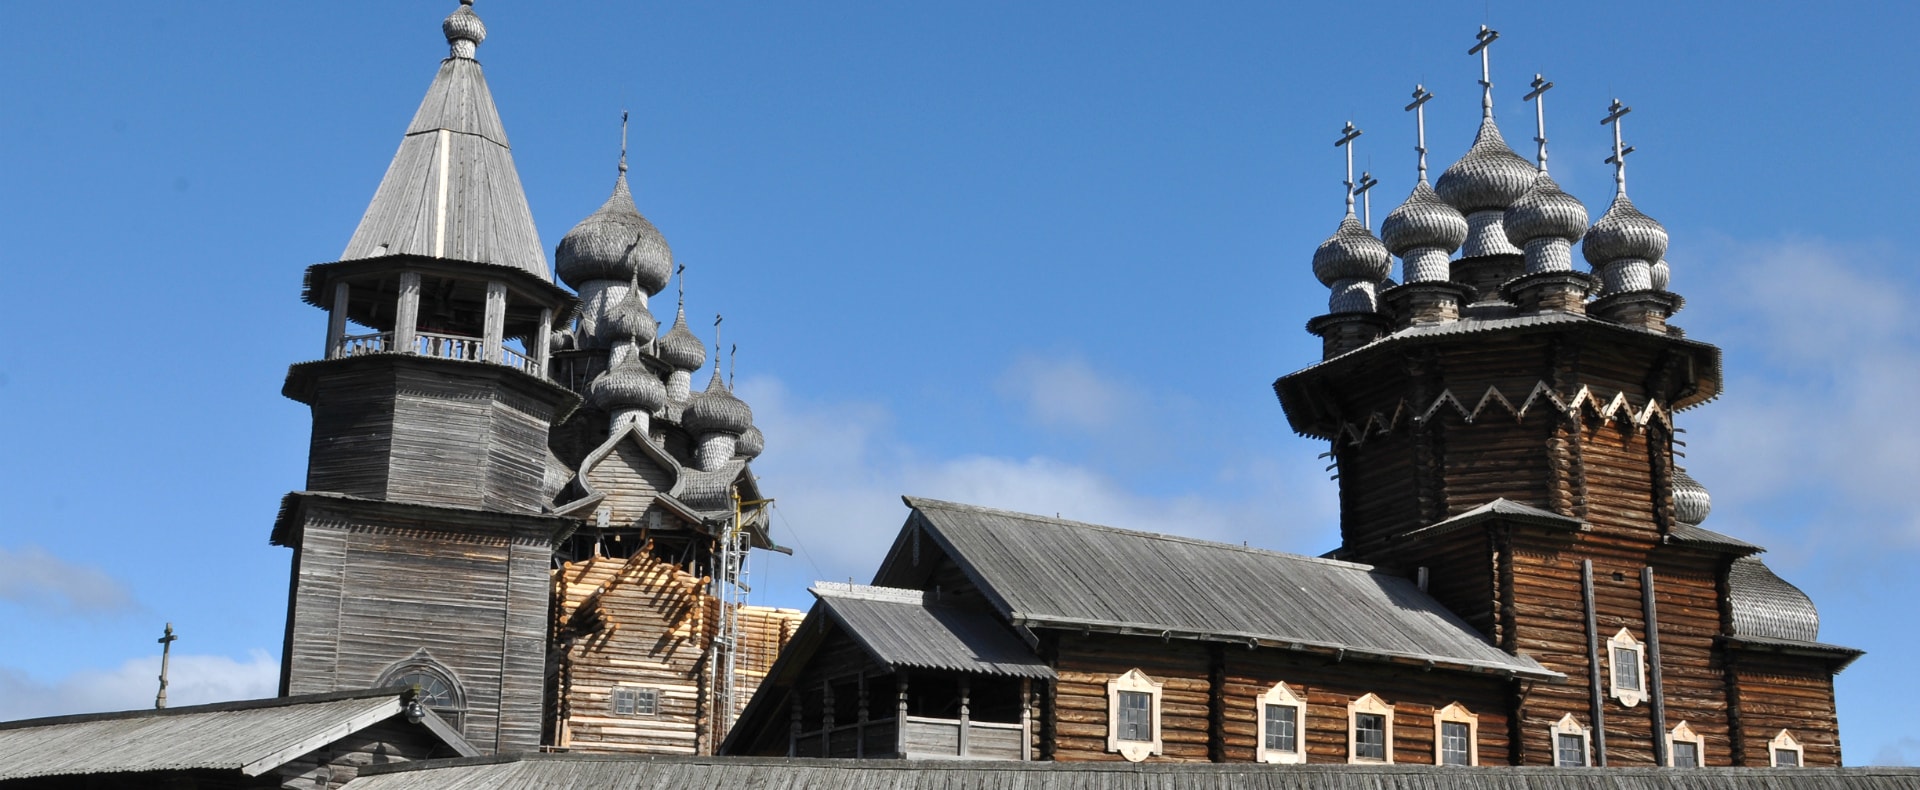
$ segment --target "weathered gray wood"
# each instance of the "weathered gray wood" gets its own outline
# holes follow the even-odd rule
[[[1647,654],[1646,659],[1649,665],[1650,699],[1650,711],[1652,727],[1652,744],[1656,764],[1662,766],[1670,765],[1670,756],[1668,752],[1664,687],[1661,656],[1659,628],[1654,588],[1655,582],[1653,566],[1644,566],[1641,574]]]
[[[349,298],[349,284],[343,281],[335,284],[333,297],[329,307],[329,316],[325,354],[324,359],[333,359],[341,356],[347,321]]]
[[[483,333],[482,337],[483,349],[483,361],[497,364],[501,362],[506,304],[506,285],[498,280],[488,280],[486,287]]]
[[[394,349],[401,353],[413,353],[417,342],[418,320],[421,289],[421,275],[417,271],[404,271],[399,275],[398,298],[395,314],[393,334],[394,338]]]
[[[1590,715],[1592,726],[1591,742],[1594,754],[1594,765],[1601,767],[1607,766],[1605,699],[1604,688],[1601,681],[1601,664],[1598,645],[1599,639],[1594,601],[1593,566],[1591,559],[1583,559],[1581,579],[1585,626],[1587,637],[1587,660],[1591,702]]]

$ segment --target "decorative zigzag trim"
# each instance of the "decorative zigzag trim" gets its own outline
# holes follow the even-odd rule
[[[1334,440],[1345,439],[1348,446],[1360,446],[1373,436],[1387,435],[1404,426],[1422,424],[1432,420],[1448,405],[1470,425],[1480,421],[1484,415],[1500,416],[1503,412],[1517,423],[1523,420],[1531,410],[1543,404],[1566,416],[1580,409],[1605,419],[1622,421],[1637,430],[1655,424],[1671,429],[1670,410],[1657,401],[1651,400],[1637,410],[1623,393],[1615,392],[1610,400],[1602,401],[1602,394],[1584,385],[1569,398],[1563,398],[1544,381],[1536,383],[1518,407],[1494,386],[1489,386],[1470,410],[1451,390],[1444,390],[1421,412],[1414,414],[1412,405],[1405,397],[1396,403],[1390,414],[1376,410],[1360,421],[1345,423],[1335,431]]]

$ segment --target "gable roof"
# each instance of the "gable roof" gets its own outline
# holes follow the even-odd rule
[[[1426,538],[1448,533],[1475,524],[1497,519],[1571,531],[1585,530],[1588,526],[1580,519],[1559,514],[1502,498],[1497,498],[1492,501],[1429,525],[1400,534],[1401,538]]]
[[[987,613],[941,604],[922,591],[817,581],[810,589],[825,610],[874,659],[893,668],[944,670],[1041,679],[1053,678],[1055,673],[1014,634]]]
[[[915,497],[904,498],[915,511],[899,541],[909,541],[915,530],[925,530],[961,568],[1009,622],[1021,627],[1106,631],[1328,651],[1380,660],[1548,678],[1562,677],[1527,657],[1507,654],[1406,579],[1376,572],[1369,566],[1153,533],[1147,533]],[[875,579],[883,585],[905,559],[899,542]]]
[[[344,737],[403,714],[405,688],[386,688],[175,708],[55,717],[0,723],[0,781],[36,777],[188,770],[234,771],[255,777]],[[429,711],[422,723],[460,754],[472,756],[479,753]]]

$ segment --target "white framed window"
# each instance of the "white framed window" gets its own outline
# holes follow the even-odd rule
[[[1590,765],[1590,730],[1582,726],[1570,713],[1553,725],[1550,731],[1554,760],[1553,764],[1557,767],[1584,767]]]
[[[1368,693],[1349,704],[1349,763],[1393,763],[1393,707],[1374,694]]]
[[[1704,767],[1704,739],[1694,731],[1687,722],[1683,721],[1673,727],[1667,736],[1667,752],[1669,756],[1669,767],[1682,768]]]
[[[659,714],[659,690],[655,688],[628,686],[616,686],[611,689],[610,698],[611,711],[613,715],[627,717],[654,716]]]
[[[1648,699],[1644,645],[1634,638],[1626,628],[1622,628],[1617,634],[1608,640],[1609,694],[1626,707],[1633,707]]]
[[[1783,729],[1769,743],[1770,761],[1772,766],[1798,768],[1804,765],[1804,748],[1787,730]]]
[[[1109,717],[1108,751],[1120,753],[1126,760],[1138,762],[1149,756],[1163,754],[1160,723],[1163,682],[1154,680],[1136,668],[1110,680],[1107,685]]]
[[[1304,698],[1297,695],[1284,683],[1278,683],[1255,701],[1260,723],[1256,758],[1260,763],[1297,764],[1305,762],[1305,740],[1306,706]]]
[[[1457,701],[1435,712],[1435,763],[1439,765],[1477,766],[1477,716]]]

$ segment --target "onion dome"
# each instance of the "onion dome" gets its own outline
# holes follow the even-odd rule
[[[1406,201],[1387,215],[1382,224],[1381,238],[1387,248],[1395,255],[1404,256],[1409,251],[1420,248],[1436,248],[1450,253],[1459,248],[1467,238],[1469,227],[1467,221],[1460,211],[1442,199],[1423,179],[1418,183]]]
[[[661,337],[657,349],[658,357],[676,369],[687,371],[696,370],[703,366],[706,358],[704,344],[692,333],[687,324],[684,311],[684,304],[677,311],[676,320],[665,336]]]
[[[1745,557],[1734,560],[1728,573],[1728,597],[1734,636],[1760,637],[1812,642],[1818,640],[1819,618],[1817,610],[1804,592],[1779,577],[1757,558]]]
[[[1702,523],[1709,514],[1711,506],[1710,497],[1707,491],[1702,485],[1683,470],[1676,468],[1673,473],[1673,495],[1675,516],[1681,523],[1695,525]]]
[[[643,344],[656,338],[658,327],[656,322],[637,290],[631,290],[609,312],[598,329],[598,333],[608,341],[616,342],[629,340]]]
[[[714,433],[723,433],[738,436],[753,427],[751,410],[748,405],[733,395],[724,384],[717,365],[713,377],[705,391],[695,396],[682,414],[682,426],[696,436]]]
[[[486,39],[486,29],[484,24],[472,9],[472,0],[461,0],[461,7],[443,21],[442,28],[454,57],[473,58],[476,47]]]
[[[1608,210],[1587,231],[1583,247],[1583,255],[1588,262],[1596,267],[1620,260],[1644,260],[1650,265],[1663,259],[1668,243],[1668,234],[1661,224],[1637,210],[1628,197],[1623,193],[1617,195]]]
[[[1442,174],[1435,186],[1437,194],[1463,214],[1487,210],[1504,210],[1531,187],[1537,173],[1534,164],[1514,153],[1505,142],[1492,118],[1484,118],[1473,144],[1465,155]]]
[[[671,249],[660,232],[637,210],[631,195],[623,166],[613,193],[599,209],[578,224],[563,237],[555,253],[556,272],[563,281],[577,290],[586,282],[595,280],[636,281],[650,296],[664,289],[673,268]]]
[[[630,355],[595,378],[589,386],[589,397],[594,405],[609,412],[632,410],[654,411],[666,403],[667,397],[664,385],[636,355]]]
[[[1653,290],[1666,291],[1670,282],[1670,268],[1668,263],[1664,258],[1651,266],[1650,273]]]
[[[1550,176],[1543,172],[1538,174],[1532,186],[1505,210],[1502,225],[1509,241],[1517,246],[1524,246],[1528,240],[1543,238],[1559,238],[1571,241],[1579,239],[1586,231],[1588,213],[1580,201],[1562,190]]]
[[[1391,259],[1386,246],[1349,212],[1341,223],[1335,233],[1318,247],[1313,256],[1313,270],[1320,282],[1330,288],[1346,280],[1360,280],[1377,282],[1388,276],[1391,266]]]
[[[736,444],[736,457],[749,460],[755,458],[764,451],[764,435],[757,426],[750,426],[747,430],[740,435]]]

